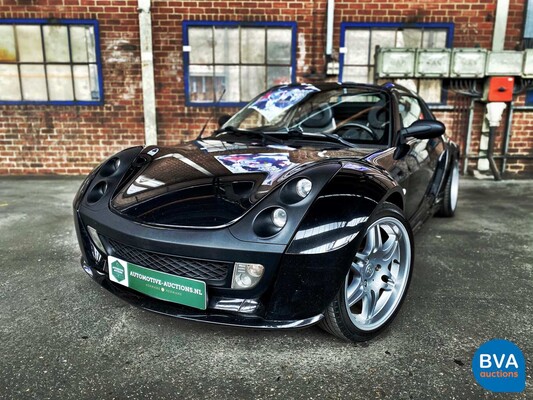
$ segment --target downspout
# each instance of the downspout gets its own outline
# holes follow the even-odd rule
[[[500,51],[504,50],[505,37],[506,33],[510,0],[497,0],[496,12],[493,32],[492,45],[492,51]],[[481,155],[486,153],[490,146],[490,128],[484,124],[481,132],[479,153]],[[478,170],[483,171],[492,168],[487,159],[478,159]]]
[[[510,0],[498,0],[497,3],[495,21],[493,34],[492,47],[492,51],[500,51],[504,50],[504,45],[506,33],[509,7]]]
[[[327,14],[326,37],[326,52],[327,62],[331,61],[333,46],[333,39],[334,17],[334,8],[335,4],[334,0],[328,0],[327,5]]]
[[[155,98],[155,88],[153,64],[152,37],[152,31],[151,16],[150,12],[151,4],[151,0],[138,0],[141,55],[142,73],[143,110],[144,114],[145,145],[156,145],[157,143],[156,103]]]

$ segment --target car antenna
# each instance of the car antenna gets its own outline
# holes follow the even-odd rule
[[[208,118],[200,132],[196,139],[197,140],[201,139],[202,136],[208,124],[209,124],[213,117],[216,109],[220,103],[223,97],[226,92],[226,88],[224,87],[223,86],[223,90],[220,96],[213,106],[214,108],[213,112],[209,118]]]

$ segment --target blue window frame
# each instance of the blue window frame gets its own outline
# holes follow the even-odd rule
[[[339,68],[339,81],[355,81],[363,83],[374,83],[374,59],[376,46],[385,47],[435,48],[451,47],[453,42],[454,23],[420,23],[412,24],[390,23],[363,23],[346,22],[341,23]],[[442,88],[442,80],[436,79],[410,79],[397,81],[417,91],[428,103],[441,104],[445,102],[445,98]]]
[[[296,36],[297,26],[294,22],[183,21],[184,63],[186,106],[241,106],[269,87],[277,84],[295,82],[296,78]]]
[[[103,89],[102,70],[99,43],[99,26],[97,20],[13,19],[0,19],[0,92],[0,104],[16,105],[21,104],[70,105],[103,105]]]

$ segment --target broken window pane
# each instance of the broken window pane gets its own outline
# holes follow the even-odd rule
[[[292,39],[290,30],[281,28],[269,28],[267,31],[267,49],[268,53],[267,58],[267,63],[272,64],[290,64],[291,58],[291,43]]]
[[[18,101],[22,100],[20,84],[19,80],[18,69],[17,65],[4,64],[0,64],[0,88],[2,88],[0,91],[0,101]]]
[[[241,30],[241,63],[258,64],[265,64],[265,28],[246,28]]]
[[[22,94],[23,100],[34,101],[46,101],[48,100],[44,65],[21,65],[20,70],[22,85]]]
[[[17,62],[16,54],[15,41],[15,36],[13,26],[9,25],[0,25],[0,62]]]
[[[50,100],[55,101],[63,101],[74,100],[74,95],[73,91],[71,67],[68,65],[47,65],[47,71],[48,85]]]
[[[45,48],[46,60],[48,62],[69,62],[70,60],[68,41],[68,34],[66,26],[50,25],[48,26],[43,26],[43,31]]]
[[[37,25],[18,25],[16,28],[16,35],[18,47],[19,61],[22,62],[43,62],[42,44],[41,37],[41,27]]]

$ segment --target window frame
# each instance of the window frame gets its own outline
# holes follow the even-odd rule
[[[396,28],[395,31],[399,28],[410,29],[433,30],[443,29],[447,30],[446,43],[446,48],[451,48],[453,43],[455,24],[452,22],[447,23],[439,22],[414,23],[410,24],[391,22],[385,22],[381,23],[377,22],[341,22],[340,31],[340,49],[345,48],[346,46],[346,31],[352,29],[366,29],[371,32],[374,29],[379,29]],[[343,78],[345,54],[344,52],[339,52],[339,81],[342,82]],[[447,95],[445,90],[441,87],[441,99],[440,103],[428,103],[428,105],[442,106],[447,104]],[[420,80],[420,78],[413,78],[412,79]]]
[[[296,82],[296,62],[297,40],[297,22],[293,21],[202,21],[188,20],[183,22],[182,26],[183,48],[183,67],[184,79],[185,101],[185,106],[190,107],[241,107],[249,103],[253,98],[247,101],[240,102],[230,101],[221,101],[201,102],[191,101],[190,96],[189,77],[190,79],[190,50],[186,48],[190,46],[188,29],[191,27],[225,27],[248,28],[256,28],[260,27],[269,28],[291,28],[291,59],[290,63],[291,73],[291,83]],[[234,65],[238,66],[247,65],[240,62]],[[213,61],[213,68],[217,65]]]
[[[0,25],[39,25],[41,28],[48,25],[57,26],[86,25],[94,28],[95,52],[95,62],[98,74],[98,84],[99,100],[0,100],[0,105],[41,105],[64,106],[100,106],[104,104],[104,92],[100,43],[99,22],[95,19],[0,19]],[[14,64],[18,66],[22,64],[37,65],[43,65],[47,77],[46,66],[50,64],[66,64],[71,66],[78,64],[71,60],[67,63],[54,63],[56,62],[47,63],[46,58],[44,44],[44,40],[42,37],[43,58],[42,62],[29,63],[21,62],[17,59],[16,63],[5,63],[8,64]],[[71,51],[71,46],[69,41],[69,54]],[[91,62],[86,62],[87,65],[94,64]],[[72,82],[74,83],[74,76],[72,76]],[[20,78],[20,67],[19,69],[19,80]],[[47,94],[49,97],[49,92],[47,88]]]

